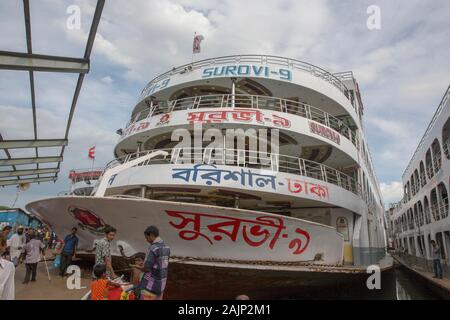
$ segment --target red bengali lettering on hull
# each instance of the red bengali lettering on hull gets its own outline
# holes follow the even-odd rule
[[[318,123],[312,122],[310,120],[309,124],[310,132],[321,136],[334,142],[339,145],[340,143],[340,136],[338,133],[331,129]]]
[[[189,112],[187,117],[187,121],[191,124],[198,123],[204,123],[208,124],[213,123],[222,123],[230,121],[230,114],[232,121],[244,122],[248,123],[254,121],[260,124],[266,124],[267,121],[278,127],[289,128],[291,125],[289,119],[273,114],[270,116],[265,116],[264,113],[258,110],[249,109],[236,108],[232,110],[220,111],[205,111]]]
[[[288,184],[288,188],[289,192],[294,193],[305,193],[306,195],[310,194],[318,198],[323,199],[329,199],[329,191],[327,186],[321,184],[313,183],[302,180],[286,178]]]
[[[169,221],[170,226],[180,231],[178,234],[181,239],[188,241],[193,241],[200,237],[206,240],[210,245],[214,245],[214,241],[218,242],[223,240],[225,236],[233,242],[237,241],[240,233],[245,243],[251,247],[261,247],[268,241],[268,248],[272,251],[280,237],[289,238],[289,233],[285,232],[286,228],[283,217],[258,217],[253,219],[249,218],[239,218],[219,215],[191,212],[166,210],[167,215],[180,221]],[[289,249],[295,249],[292,254],[297,255],[302,254],[307,248],[310,242],[310,236],[308,232],[300,228],[296,228],[296,237],[289,242]],[[305,238],[304,242],[299,236]]]

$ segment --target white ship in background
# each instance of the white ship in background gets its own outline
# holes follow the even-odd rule
[[[87,196],[91,195],[94,187],[98,181],[103,172],[103,168],[92,168],[90,169],[72,169],[69,173],[68,177],[70,181],[70,190],[61,192],[57,195],[68,195]]]
[[[79,225],[80,247],[90,249],[94,240],[102,236],[102,229],[109,224],[119,229],[113,252],[119,256],[119,246],[126,255],[147,251],[142,231],[150,224],[158,226],[162,237],[170,247],[174,260],[168,287],[168,296],[176,297],[170,281],[192,288],[195,297],[223,297],[210,294],[211,287],[223,285],[228,291],[249,289],[253,284],[262,295],[265,288],[293,288],[312,283],[331,284],[339,279],[334,275],[327,277],[308,274],[307,266],[325,267],[337,274],[376,263],[384,257],[386,248],[383,203],[363,128],[363,106],[358,85],[351,72],[332,74],[316,66],[289,58],[261,55],[238,55],[203,60],[175,68],[153,79],[144,89],[118,142],[114,150],[116,158],[106,167],[92,196],[64,196],[33,202],[27,205],[27,209],[45,220],[61,237],[75,225]],[[229,129],[279,129],[279,149],[275,154],[269,150],[269,163],[259,163],[250,149],[250,140],[239,146],[214,141],[221,151],[212,151],[208,142],[190,148],[192,161],[186,161],[186,153],[171,137],[174,129],[187,128],[192,132],[197,124],[202,124],[203,135],[208,128]],[[250,277],[266,277],[266,281],[238,282],[236,277],[244,274]],[[272,276],[278,276],[277,281],[267,280]],[[203,279],[203,288],[196,279]],[[298,272],[303,270],[305,274],[300,278]]]
[[[404,189],[404,197],[400,202],[392,204],[387,214],[389,221],[389,237],[395,250],[402,255],[405,263],[410,266],[419,266],[423,269],[432,272],[432,253],[431,240],[435,240],[441,248],[444,276],[450,277],[450,232],[449,201],[448,197],[450,170],[450,87],[448,87],[428,127],[402,177]]]

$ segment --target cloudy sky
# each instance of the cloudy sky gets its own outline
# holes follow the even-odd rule
[[[108,0],[105,6],[91,57],[91,70],[85,79],[72,125],[59,180],[55,183],[36,184],[20,196],[16,206],[22,206],[32,200],[55,195],[60,191],[69,189],[68,172],[71,168],[90,167],[86,150],[93,144],[97,145],[96,166],[103,166],[113,158],[112,150],[118,138],[114,131],[124,126],[142,87],[156,75],[178,65],[188,63],[191,58],[192,37],[195,31],[205,36],[201,53],[195,58],[202,59],[221,55],[258,53],[286,56],[318,65],[332,72],[352,70],[360,85],[365,106],[366,131],[385,202],[395,201],[401,197],[401,175],[450,82],[450,0],[403,0],[389,1],[341,0],[337,1],[317,0],[281,0],[275,1],[241,0]],[[34,53],[82,57],[96,1],[82,0],[40,0],[30,1],[33,48]],[[77,79],[76,75],[35,73],[38,131],[39,138],[63,137],[71,100]],[[0,75],[0,131],[4,139],[33,138],[28,73],[1,70]],[[0,5],[0,50],[26,52],[26,47],[22,0],[1,0]],[[69,30],[65,24],[68,18],[67,7],[75,4],[81,8],[81,29]],[[369,30],[366,23],[369,16],[366,9],[371,5],[377,5],[381,11],[381,30]],[[0,204],[11,206],[14,201],[17,187],[13,187],[0,188]],[[12,150],[12,155],[26,155],[18,151]]]

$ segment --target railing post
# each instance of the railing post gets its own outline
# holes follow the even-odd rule
[[[304,104],[305,112],[306,116],[307,117],[305,118],[312,119],[311,113],[310,106],[306,104]]]
[[[171,157],[171,161],[173,164],[177,164],[179,156],[180,150],[180,148],[174,148],[172,151]]]
[[[278,172],[279,168],[279,164],[278,161],[279,155],[275,154],[271,154],[270,159],[271,157],[271,170],[275,172]]]
[[[149,110],[149,114],[148,112],[147,118],[150,118],[153,114],[155,109],[153,105],[153,100],[151,100],[150,103]]]
[[[327,180],[327,176],[326,169],[324,165],[321,165],[321,170],[323,181],[328,182]]]
[[[203,152],[203,163],[205,164],[209,164],[211,163],[212,149],[210,148],[205,148]]]
[[[286,103],[285,99],[279,99],[280,101],[280,108],[281,112],[283,112],[287,113],[287,110]]]
[[[325,125],[329,127],[330,127],[330,125],[329,114],[325,112],[324,111]]]
[[[231,92],[232,98],[232,107],[234,110],[235,106],[235,79],[232,79],[232,88]]]
[[[303,176],[304,174],[303,175],[303,170],[302,159],[298,158],[298,162],[299,170],[300,175]]]

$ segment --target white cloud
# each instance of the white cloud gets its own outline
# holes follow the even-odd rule
[[[393,182],[385,183],[381,183],[380,185],[380,189],[383,196],[384,203],[387,205],[391,203],[397,202],[402,199],[403,195],[403,186],[401,181],[391,181]]]
[[[114,81],[113,80],[110,76],[106,76],[102,78],[101,77],[101,81],[109,85],[110,84]]]

